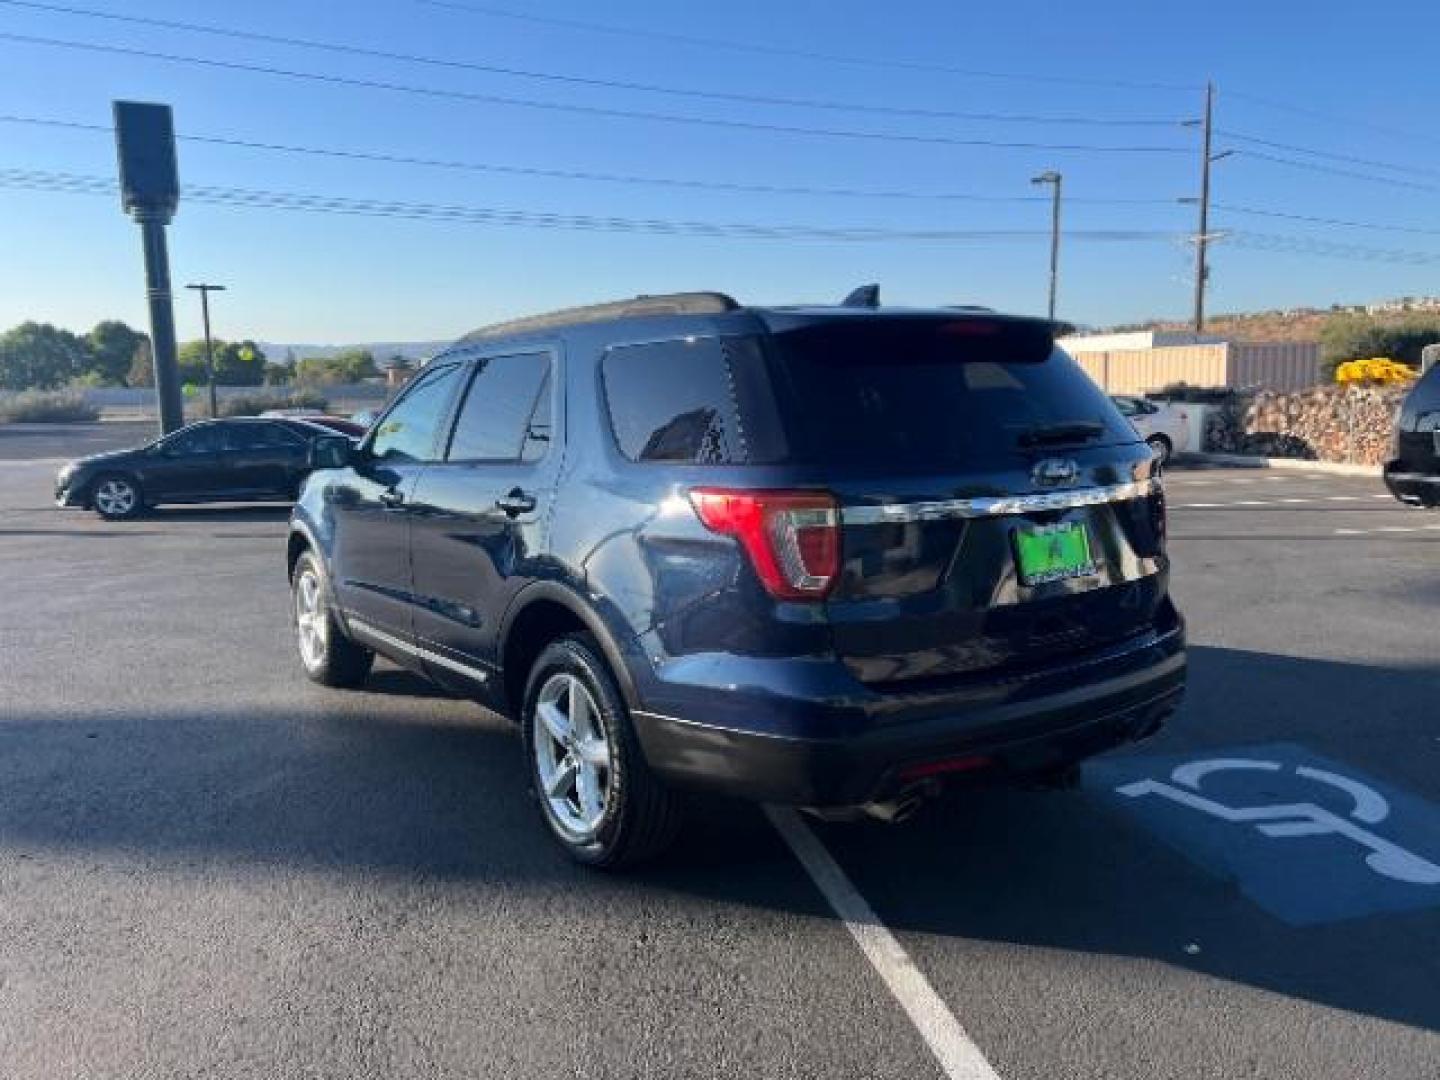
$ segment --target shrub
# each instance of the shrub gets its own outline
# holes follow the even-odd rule
[[[1342,385],[1357,385],[1382,386],[1408,383],[1416,377],[1416,369],[1387,358],[1377,357],[1369,359],[1349,360],[1338,365],[1335,371],[1335,382]]]
[[[95,421],[100,417],[99,409],[88,402],[82,394],[74,391],[26,391],[0,399],[0,422],[19,423],[58,423]]]
[[[1412,313],[1395,322],[1386,322],[1374,317],[1348,314],[1333,316],[1321,330],[1322,366],[1327,375],[1332,374],[1340,364],[1358,357],[1390,357],[1418,367],[1423,346],[1440,341],[1440,319],[1424,313]]]
[[[328,408],[328,401],[322,396],[306,389],[290,392],[247,394],[220,398],[219,409],[221,417],[254,416],[269,410],[297,408],[306,408],[324,410]],[[208,416],[208,404],[202,406],[202,413]]]

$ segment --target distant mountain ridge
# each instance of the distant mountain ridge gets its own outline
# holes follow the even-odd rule
[[[380,366],[387,366],[391,357],[399,355],[412,362],[432,356],[452,342],[448,340],[397,342],[364,342],[345,344],[318,344],[271,342],[260,342],[256,343],[265,354],[268,361],[284,363],[289,352],[293,352],[296,360],[308,358],[328,358],[345,351],[355,349],[363,349],[371,352]]]

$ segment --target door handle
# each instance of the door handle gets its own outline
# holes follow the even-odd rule
[[[395,488],[388,488],[381,492],[379,496],[379,502],[387,509],[396,509],[403,505],[405,498],[404,494]]]
[[[509,516],[514,517],[520,514],[531,512],[536,508],[537,502],[534,496],[530,495],[517,487],[513,489],[504,496],[496,500],[496,506]]]

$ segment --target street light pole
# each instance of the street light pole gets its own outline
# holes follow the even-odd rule
[[[1057,171],[1050,170],[1032,178],[1032,184],[1047,184],[1052,186],[1052,219],[1049,275],[1048,316],[1051,321],[1055,320],[1057,302],[1063,175]]]
[[[222,285],[208,284],[190,284],[185,287],[198,291],[201,296],[206,355],[206,366],[210,412],[212,418],[218,417],[218,408],[212,340],[208,304],[208,296],[210,292],[225,291],[226,287]]]

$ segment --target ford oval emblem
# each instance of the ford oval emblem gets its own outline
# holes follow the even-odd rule
[[[1036,486],[1051,487],[1063,486],[1075,483],[1079,474],[1078,464],[1073,460],[1069,459],[1050,458],[1038,462],[1032,470],[1032,480]]]

